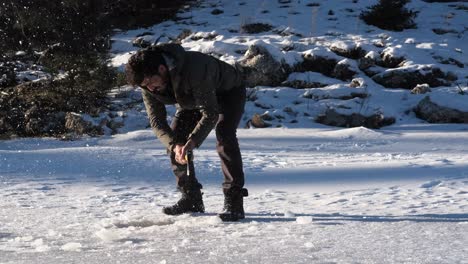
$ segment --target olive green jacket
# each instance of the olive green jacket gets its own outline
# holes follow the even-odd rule
[[[169,71],[171,86],[166,94],[161,94],[144,89],[142,91],[143,98],[146,108],[151,127],[156,135],[167,148],[171,151],[175,144],[183,144],[186,142],[175,142],[175,136],[167,121],[167,114],[165,105],[170,104],[175,104],[177,108],[177,113],[184,110],[198,110],[202,115],[202,117],[189,136],[195,143],[197,148],[201,145],[210,132],[215,126],[217,122],[223,106],[218,102],[218,98],[232,89],[243,86],[243,79],[241,73],[232,66],[211,56],[199,52],[185,51],[179,44],[161,44],[151,48],[161,51],[166,61]]]

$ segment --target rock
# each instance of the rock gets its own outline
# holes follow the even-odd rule
[[[397,88],[412,89],[418,85],[426,83],[431,87],[445,86],[449,86],[452,81],[456,80],[456,76],[450,73],[446,73],[442,72],[439,68],[434,67],[431,65],[413,65],[411,66],[388,70],[382,73],[374,75],[372,79],[376,82],[387,88]]]
[[[302,80],[292,80],[290,81],[286,81],[282,83],[282,85],[298,89],[313,88],[319,88],[327,86],[327,84],[325,84],[318,82],[310,82]]]
[[[274,119],[274,117],[272,116],[267,112],[261,115],[261,119],[267,121],[273,121]]]
[[[311,53],[312,54],[305,54],[303,57],[303,62],[296,66],[296,67],[295,71],[300,72],[304,72],[308,71],[317,72],[321,73],[327,76],[333,77],[333,72],[338,62],[338,60],[334,58],[319,55]]]
[[[351,70],[352,66],[349,59],[345,59],[337,63],[331,75],[338,79],[345,81],[348,81],[352,79],[352,78],[356,73],[356,71]]]
[[[444,106],[440,106],[433,102],[431,100],[429,96],[427,96],[419,102],[414,111],[418,117],[430,123],[468,123],[468,112],[464,112]]]
[[[330,46],[330,50],[339,55],[347,58],[354,59],[358,59],[364,56],[365,55],[365,51],[360,47],[355,44],[357,43],[351,42],[353,43],[348,43],[340,41],[336,41],[338,42],[335,42]]]
[[[211,31],[213,32],[198,32],[194,34],[190,37],[190,39],[196,41],[201,39],[206,40],[214,40],[219,34],[215,31]]]
[[[373,41],[373,45],[379,48],[381,48],[385,47],[385,43],[384,40],[380,39],[381,40],[377,40]]]
[[[225,13],[224,12],[224,11],[220,9],[215,9],[213,10],[212,10],[211,14],[213,15],[217,15]]]
[[[68,132],[76,133],[76,134],[80,135],[87,134],[93,136],[94,136],[102,134],[102,128],[98,126],[93,125],[91,122],[84,120],[82,116],[78,114],[70,112],[68,112],[65,117],[65,127]]]
[[[258,45],[251,45],[241,61],[239,61],[238,65],[243,73],[248,87],[253,87],[262,85],[267,86],[277,86],[281,84],[287,77],[289,73],[288,67],[281,62],[275,60],[265,47]]]
[[[326,125],[342,127],[359,127],[361,126],[375,129],[390,125],[395,122],[395,118],[391,117],[388,118],[383,116],[382,114],[376,114],[369,116],[364,116],[358,113],[354,113],[350,115],[342,114],[337,112],[333,109],[328,109],[324,114],[320,115],[316,118],[316,122]]]
[[[379,55],[374,51],[370,51],[372,52],[367,53],[364,57],[359,59],[358,62],[358,68],[362,71],[368,76],[371,77],[375,75],[384,71],[385,71],[385,69],[377,65],[381,65],[383,64],[382,60]]]
[[[174,43],[181,44],[183,40],[190,36],[192,33],[192,31],[188,29],[183,29],[181,33],[179,33],[179,35],[174,39],[173,40]]]
[[[366,81],[362,78],[355,78],[354,80],[353,78],[349,86],[352,88],[358,88],[365,87],[368,85],[364,82]]]
[[[445,58],[441,56],[435,55],[437,56],[433,56],[434,59],[443,64],[446,64],[455,65],[460,68],[464,68],[465,67],[463,63],[455,59],[451,58]]]
[[[287,80],[282,83],[283,86],[291,87],[296,89],[313,88],[319,88],[334,84],[338,81],[336,79],[327,77],[319,73],[309,72],[301,73],[297,72],[293,72],[288,76]]]
[[[358,65],[359,69],[364,71],[365,70],[376,65],[375,61],[373,59],[366,57],[365,57],[358,60]]]
[[[382,63],[382,60],[378,53],[374,51],[370,51],[363,57],[358,60],[359,69],[364,70],[368,68]]]
[[[295,116],[293,117],[297,116],[297,112],[292,109],[291,107],[284,107],[283,109],[283,113],[284,112],[290,115],[291,116]]]
[[[254,114],[252,118],[247,122],[247,126],[249,129],[251,125],[252,127],[256,128],[262,128],[271,127],[271,124],[264,121],[262,117],[258,114]]]
[[[439,35],[443,35],[449,33],[451,33],[458,34],[459,32],[453,29],[447,29],[437,28],[433,28],[432,30],[435,34]]]
[[[252,23],[250,24],[245,24],[241,26],[241,32],[249,34],[255,34],[265,32],[267,32],[274,28],[271,25],[262,23]]]
[[[384,49],[380,55],[382,60],[378,62],[379,66],[385,67],[388,68],[394,68],[398,67],[401,63],[405,61],[405,59],[404,55],[400,54],[398,49],[393,47],[389,47],[385,49]]]
[[[145,36],[135,38],[132,42],[132,44],[134,47],[145,48],[151,46],[152,43],[145,38]]]
[[[430,92],[431,92],[431,90],[428,84],[422,84],[418,85],[414,88],[411,90],[411,94],[424,94]]]
[[[118,129],[124,126],[124,122],[122,121],[117,121],[113,119],[110,120],[106,122],[107,127],[111,128],[112,134],[116,134],[118,131]]]

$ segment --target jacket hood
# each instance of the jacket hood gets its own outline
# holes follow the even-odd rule
[[[159,44],[151,48],[155,50],[160,50],[163,54],[169,57],[173,60],[167,64],[172,64],[174,67],[176,72],[180,71],[184,63],[185,51],[183,47],[181,45],[172,43],[166,43],[164,44]]]

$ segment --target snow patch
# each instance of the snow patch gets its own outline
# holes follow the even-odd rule
[[[81,243],[71,242],[72,243],[68,243],[62,246],[61,249],[64,251],[73,251],[77,252],[81,251],[82,246]]]
[[[296,218],[296,223],[299,224],[303,225],[310,224],[313,222],[313,218],[310,216],[301,216]]]
[[[110,242],[117,241],[121,239],[121,235],[117,230],[107,229],[102,229],[95,233],[97,237],[98,237],[105,242]]]

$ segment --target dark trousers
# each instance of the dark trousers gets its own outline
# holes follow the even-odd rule
[[[216,126],[217,151],[221,161],[221,165],[224,178],[223,187],[225,192],[231,188],[241,189],[244,185],[244,176],[242,160],[237,137],[237,128],[243,115],[246,98],[246,92],[245,87],[234,88],[234,89],[222,96],[218,97],[218,103],[222,114]],[[176,137],[176,142],[186,142],[188,137],[201,118],[201,113],[197,110],[183,110],[178,112],[177,116],[173,120],[171,127]],[[199,185],[195,175],[188,177],[186,172],[188,166],[179,164],[175,161],[175,152],[170,153],[172,169],[176,178],[177,185],[179,189],[184,189]]]

